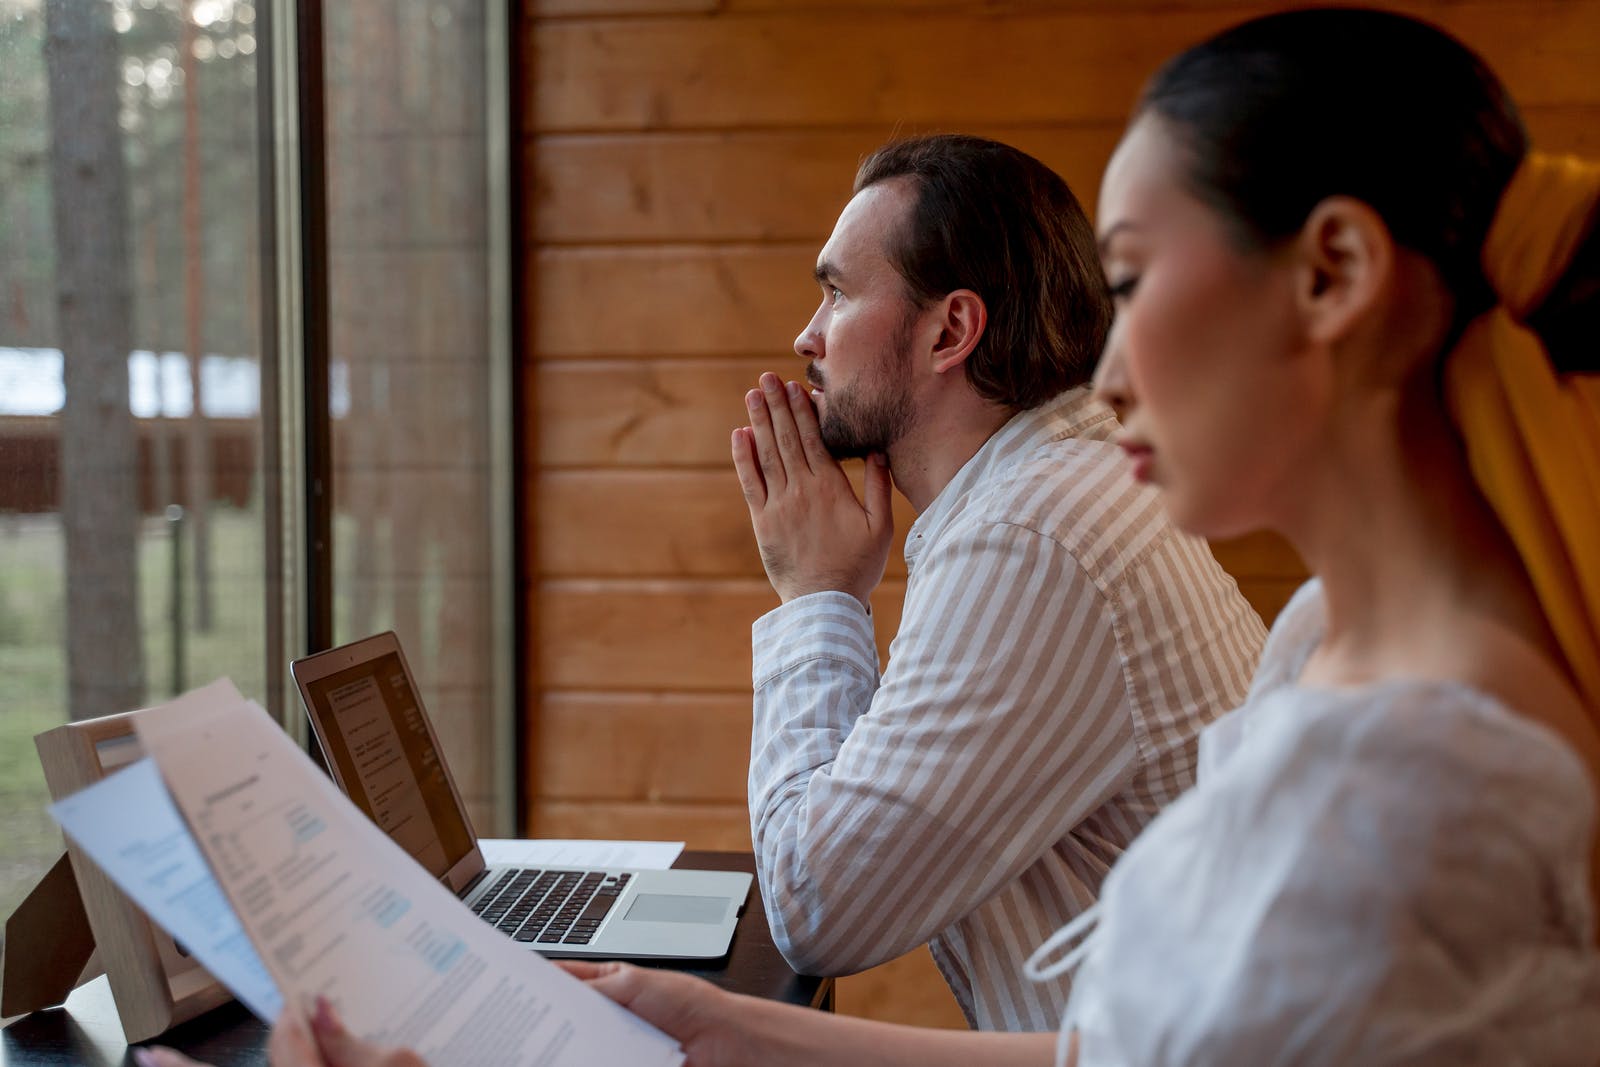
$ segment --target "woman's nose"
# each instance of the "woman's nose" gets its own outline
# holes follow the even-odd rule
[[[1093,379],[1093,390],[1096,398],[1110,407],[1121,421],[1133,405],[1133,398],[1126,374],[1126,370],[1117,336],[1117,331],[1114,326],[1108,337]]]

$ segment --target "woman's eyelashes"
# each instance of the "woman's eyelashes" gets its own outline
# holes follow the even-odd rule
[[[1138,276],[1129,276],[1115,283],[1110,283],[1108,287],[1109,295],[1114,303],[1121,303],[1132,295],[1139,280]]]

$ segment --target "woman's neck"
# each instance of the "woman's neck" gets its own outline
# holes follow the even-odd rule
[[[1312,571],[1322,579],[1327,607],[1327,635],[1308,667],[1308,683],[1355,685],[1397,675],[1472,680],[1472,660],[1463,657],[1464,639],[1487,639],[1486,626],[1548,653],[1554,648],[1517,553],[1473,480],[1461,445],[1430,384],[1411,389],[1370,394],[1352,402],[1359,407],[1336,420],[1344,437],[1325,450],[1321,466],[1295,487],[1284,531]]]

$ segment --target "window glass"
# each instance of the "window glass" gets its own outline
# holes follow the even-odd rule
[[[31,737],[67,720],[130,710],[226,674],[254,699],[264,700],[266,603],[261,469],[259,225],[256,9],[249,0],[0,0],[0,787],[0,915],[8,914],[61,849]]]
[[[335,636],[340,643],[390,628],[397,632],[478,833],[490,834],[495,797],[491,519],[491,396],[487,143],[488,84],[484,0],[435,0],[414,4],[380,0],[351,0],[325,8],[334,541]]]

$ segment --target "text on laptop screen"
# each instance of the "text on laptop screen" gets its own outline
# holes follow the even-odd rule
[[[311,710],[321,724],[329,759],[334,762],[351,800],[434,876],[441,877],[475,845],[463,818],[399,656],[392,652],[311,682],[307,687]]]

